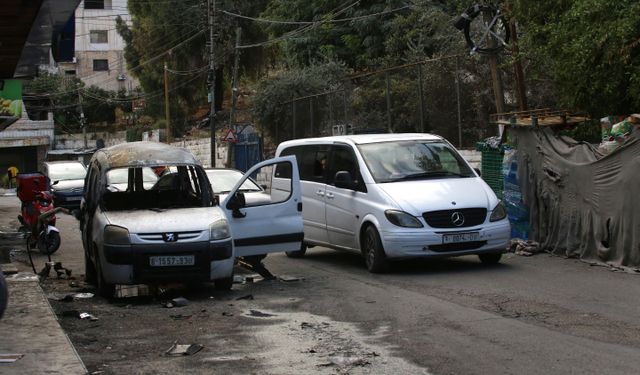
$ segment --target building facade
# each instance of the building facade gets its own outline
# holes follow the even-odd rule
[[[58,64],[64,74],[77,76],[88,86],[94,85],[105,90],[114,91],[130,91],[139,86],[138,81],[129,73],[124,55],[125,42],[116,30],[116,17],[120,17],[130,25],[131,19],[127,6],[127,0],[82,0],[75,12],[75,59],[71,62]]]

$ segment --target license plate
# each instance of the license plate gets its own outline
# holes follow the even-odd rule
[[[183,255],[181,256],[151,256],[149,259],[150,266],[155,267],[160,267],[183,266],[193,266],[195,263],[195,257],[192,255]]]
[[[442,243],[444,244],[465,242],[478,241],[480,238],[479,232],[469,232],[465,233],[443,234]]]
[[[81,196],[78,196],[74,197],[68,197],[67,200],[70,201],[78,201],[82,199],[82,197]]]

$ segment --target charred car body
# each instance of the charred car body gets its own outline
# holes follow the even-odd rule
[[[98,150],[91,159],[85,183],[85,190],[79,217],[86,262],[86,280],[97,285],[99,293],[106,296],[113,295],[116,284],[126,284],[201,281],[214,281],[217,288],[228,289],[232,286],[234,257],[242,254],[243,250],[252,250],[275,236],[282,242],[283,235],[294,233],[292,244],[283,244],[282,251],[300,245],[302,226],[301,214],[295,206],[300,200],[299,186],[292,185],[289,197],[270,208],[279,207],[291,215],[287,225],[281,225],[264,233],[261,228],[253,229],[252,220],[271,220],[270,216],[276,214],[267,207],[248,207],[235,188],[225,200],[232,202],[227,206],[218,206],[205,172],[196,159],[186,150],[154,142],[132,142]],[[232,236],[232,227],[237,227],[237,236]],[[294,166],[293,158],[285,163]],[[259,163],[267,164],[276,160]]]

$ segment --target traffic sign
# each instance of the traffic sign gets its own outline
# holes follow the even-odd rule
[[[237,142],[237,138],[234,130],[230,129],[229,129],[225,136],[224,136],[222,140],[225,142],[231,142],[235,143]]]

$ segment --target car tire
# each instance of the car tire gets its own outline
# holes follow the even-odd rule
[[[478,254],[478,256],[480,260],[483,264],[487,264],[491,265],[499,263],[502,256],[502,253],[487,253],[483,254]]]
[[[228,291],[232,289],[233,282],[234,280],[233,276],[228,277],[214,280],[214,286],[215,290],[222,291]]]
[[[388,270],[389,265],[382,244],[380,237],[377,230],[373,225],[369,225],[364,231],[363,238],[361,245],[362,252],[365,258],[365,264],[370,273],[382,273]]]
[[[96,261],[95,265],[96,273],[96,281],[97,293],[101,296],[107,298],[113,298],[115,294],[115,284],[106,283],[103,273],[99,258],[96,253]]]
[[[294,251],[289,251],[285,252],[286,256],[290,258],[301,258],[305,256],[307,248],[306,244],[303,241],[300,248],[300,250]]]
[[[97,284],[96,270],[92,260],[91,259],[86,251],[84,252],[85,262],[85,281],[90,284],[94,285],[98,285]]]

